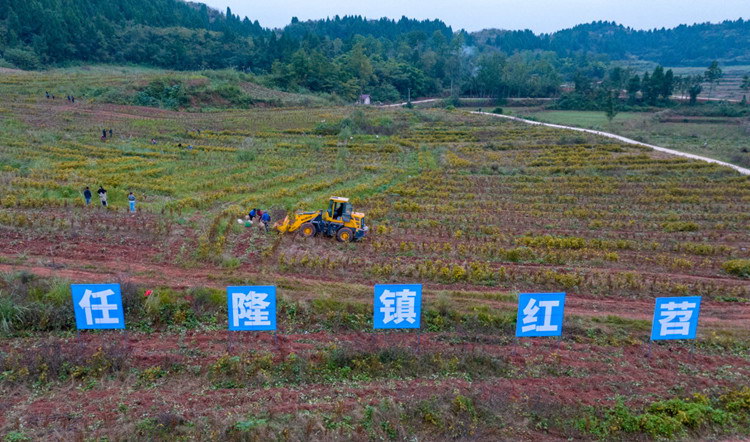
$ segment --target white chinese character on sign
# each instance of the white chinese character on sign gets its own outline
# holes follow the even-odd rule
[[[392,322],[399,324],[404,321],[414,324],[416,319],[415,303],[417,292],[405,289],[404,290],[393,292],[385,289],[379,298],[383,306],[380,308],[380,312],[384,314],[383,321],[383,325]]]
[[[689,302],[670,302],[662,304],[660,314],[661,318],[659,322],[661,325],[661,336],[677,335],[680,336],[689,336],[691,323],[689,323],[697,304]]]
[[[526,333],[530,331],[551,332],[557,331],[559,326],[551,324],[552,318],[552,308],[560,306],[560,301],[539,301],[537,306],[537,299],[531,298],[523,311],[524,314],[522,332]],[[537,315],[541,309],[544,309],[544,321],[542,325],[537,325],[538,319]]]
[[[96,324],[119,324],[119,319],[110,316],[110,312],[118,310],[117,304],[108,304],[107,297],[116,294],[110,289],[96,292],[86,289],[83,296],[79,302],[79,306],[85,311],[86,324],[90,326]],[[93,318],[93,312],[101,312],[101,317]],[[92,303],[92,299],[100,301],[97,303]]]
[[[247,293],[232,293],[232,300],[234,309],[233,322],[235,327],[238,327],[240,319],[245,319],[243,326],[270,326],[271,322],[269,318],[270,313],[267,309],[272,303],[265,301],[269,294],[251,291]]]

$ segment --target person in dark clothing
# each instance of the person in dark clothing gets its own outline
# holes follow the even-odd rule
[[[85,200],[86,206],[89,206],[91,201],[92,195],[92,194],[88,185],[86,187],[83,193]]]
[[[75,97],[73,96],[71,96],[71,99],[72,103],[75,103]]]
[[[109,129],[109,137],[112,138],[113,134],[113,130],[111,129]]]
[[[103,207],[107,207],[107,192],[101,185],[97,192],[100,198],[101,203]]]
[[[46,98],[49,99],[50,99],[50,95],[48,91],[45,91]]]
[[[102,139],[106,139],[107,135],[107,133],[106,129],[102,129]]]

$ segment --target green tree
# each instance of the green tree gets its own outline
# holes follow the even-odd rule
[[[618,112],[619,90],[611,90],[613,91],[608,91],[605,106],[606,111],[605,112],[607,118],[611,125],[611,123]]]
[[[483,93],[498,99],[500,98],[505,87],[502,76],[506,61],[505,57],[502,53],[496,52],[481,56],[478,63],[477,82],[479,87]]]
[[[454,36],[448,46],[448,52],[446,55],[446,71],[450,87],[450,93],[451,97],[456,98],[460,93],[462,83],[463,75],[467,67],[466,64],[466,57],[463,49],[465,41],[464,34],[460,33]]]
[[[636,74],[628,80],[627,89],[630,104],[636,103],[637,95],[641,88],[641,82],[640,77]]]
[[[38,69],[41,65],[39,58],[34,51],[18,48],[5,50],[4,58],[9,62],[21,69],[30,70]]]
[[[643,101],[647,102],[647,103],[651,101],[652,95],[653,94],[651,76],[648,72],[644,72],[641,82],[641,89],[642,97]]]
[[[579,69],[575,74],[573,79],[575,92],[583,94],[589,93],[592,88],[591,83],[591,79],[581,71]]]
[[[611,86],[615,89],[622,90],[625,86],[628,79],[628,74],[627,70],[619,66],[618,66],[611,69],[608,74],[608,80]]]
[[[665,74],[662,66],[657,66],[654,70],[647,84],[644,80],[644,98],[647,103],[651,105],[656,105],[664,87],[665,79]]]
[[[348,54],[346,55],[347,59],[346,65],[347,69],[357,81],[361,93],[369,85],[373,77],[374,69],[370,59],[365,53],[363,44],[356,44]]]
[[[703,89],[702,84],[703,77],[699,75],[691,76],[686,78],[687,90],[690,98],[689,101],[690,105],[696,104],[697,98]]]
[[[672,95],[674,91],[675,85],[675,78],[672,70],[670,69],[665,72],[664,78],[661,85],[660,94],[665,100],[669,100]]]
[[[717,61],[713,61],[704,74],[704,78],[706,82],[708,82],[710,86],[709,91],[709,98],[711,98],[714,88],[718,85],[720,81],[723,76],[723,72],[719,65]]]
[[[750,90],[750,75],[745,75],[742,80],[740,87],[742,90],[746,91]]]

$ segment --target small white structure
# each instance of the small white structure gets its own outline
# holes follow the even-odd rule
[[[371,96],[368,94],[363,94],[361,95],[360,95],[358,100],[358,104],[365,105],[370,105],[371,103]]]

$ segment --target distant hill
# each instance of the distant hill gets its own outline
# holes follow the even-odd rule
[[[535,34],[530,31],[487,30],[471,34],[455,30],[440,20],[386,19],[371,20],[360,16],[346,16],[301,22],[295,19],[283,29],[265,29],[256,19],[238,17],[229,8],[220,12],[203,4],[171,0],[0,0],[0,68],[34,69],[84,64],[125,64],[181,70],[234,69],[262,77],[264,84],[291,92],[331,94],[353,102],[361,94],[371,95],[373,101],[392,102],[411,97],[464,94],[482,97],[549,97],[558,94],[562,81],[570,81],[576,76],[585,76],[597,81],[604,78],[610,60],[648,61],[671,66],[707,66],[713,59],[725,64],[750,64],[750,23],[741,20],[638,32],[611,22],[593,22],[550,34]]]
[[[253,41],[242,38],[267,36],[271,32],[263,29],[257,21],[241,20],[228,9],[225,15],[202,4],[171,0],[1,0],[0,5],[0,46],[6,59],[11,59],[21,67],[34,67],[41,64],[60,63],[70,61],[148,64],[181,69],[204,67],[223,67],[230,63],[240,62],[235,57],[246,52]]]
[[[578,54],[602,54],[613,60],[635,58],[672,66],[701,66],[709,64],[713,60],[717,60],[724,64],[750,64],[750,22],[740,19],[735,21],[726,21],[716,24],[707,23],[690,25],[681,25],[673,29],[636,30],[611,22],[601,21],[584,24],[549,34],[535,34],[528,30],[520,31],[486,30],[473,34],[477,41],[510,53],[526,50],[552,51],[563,57]]]

